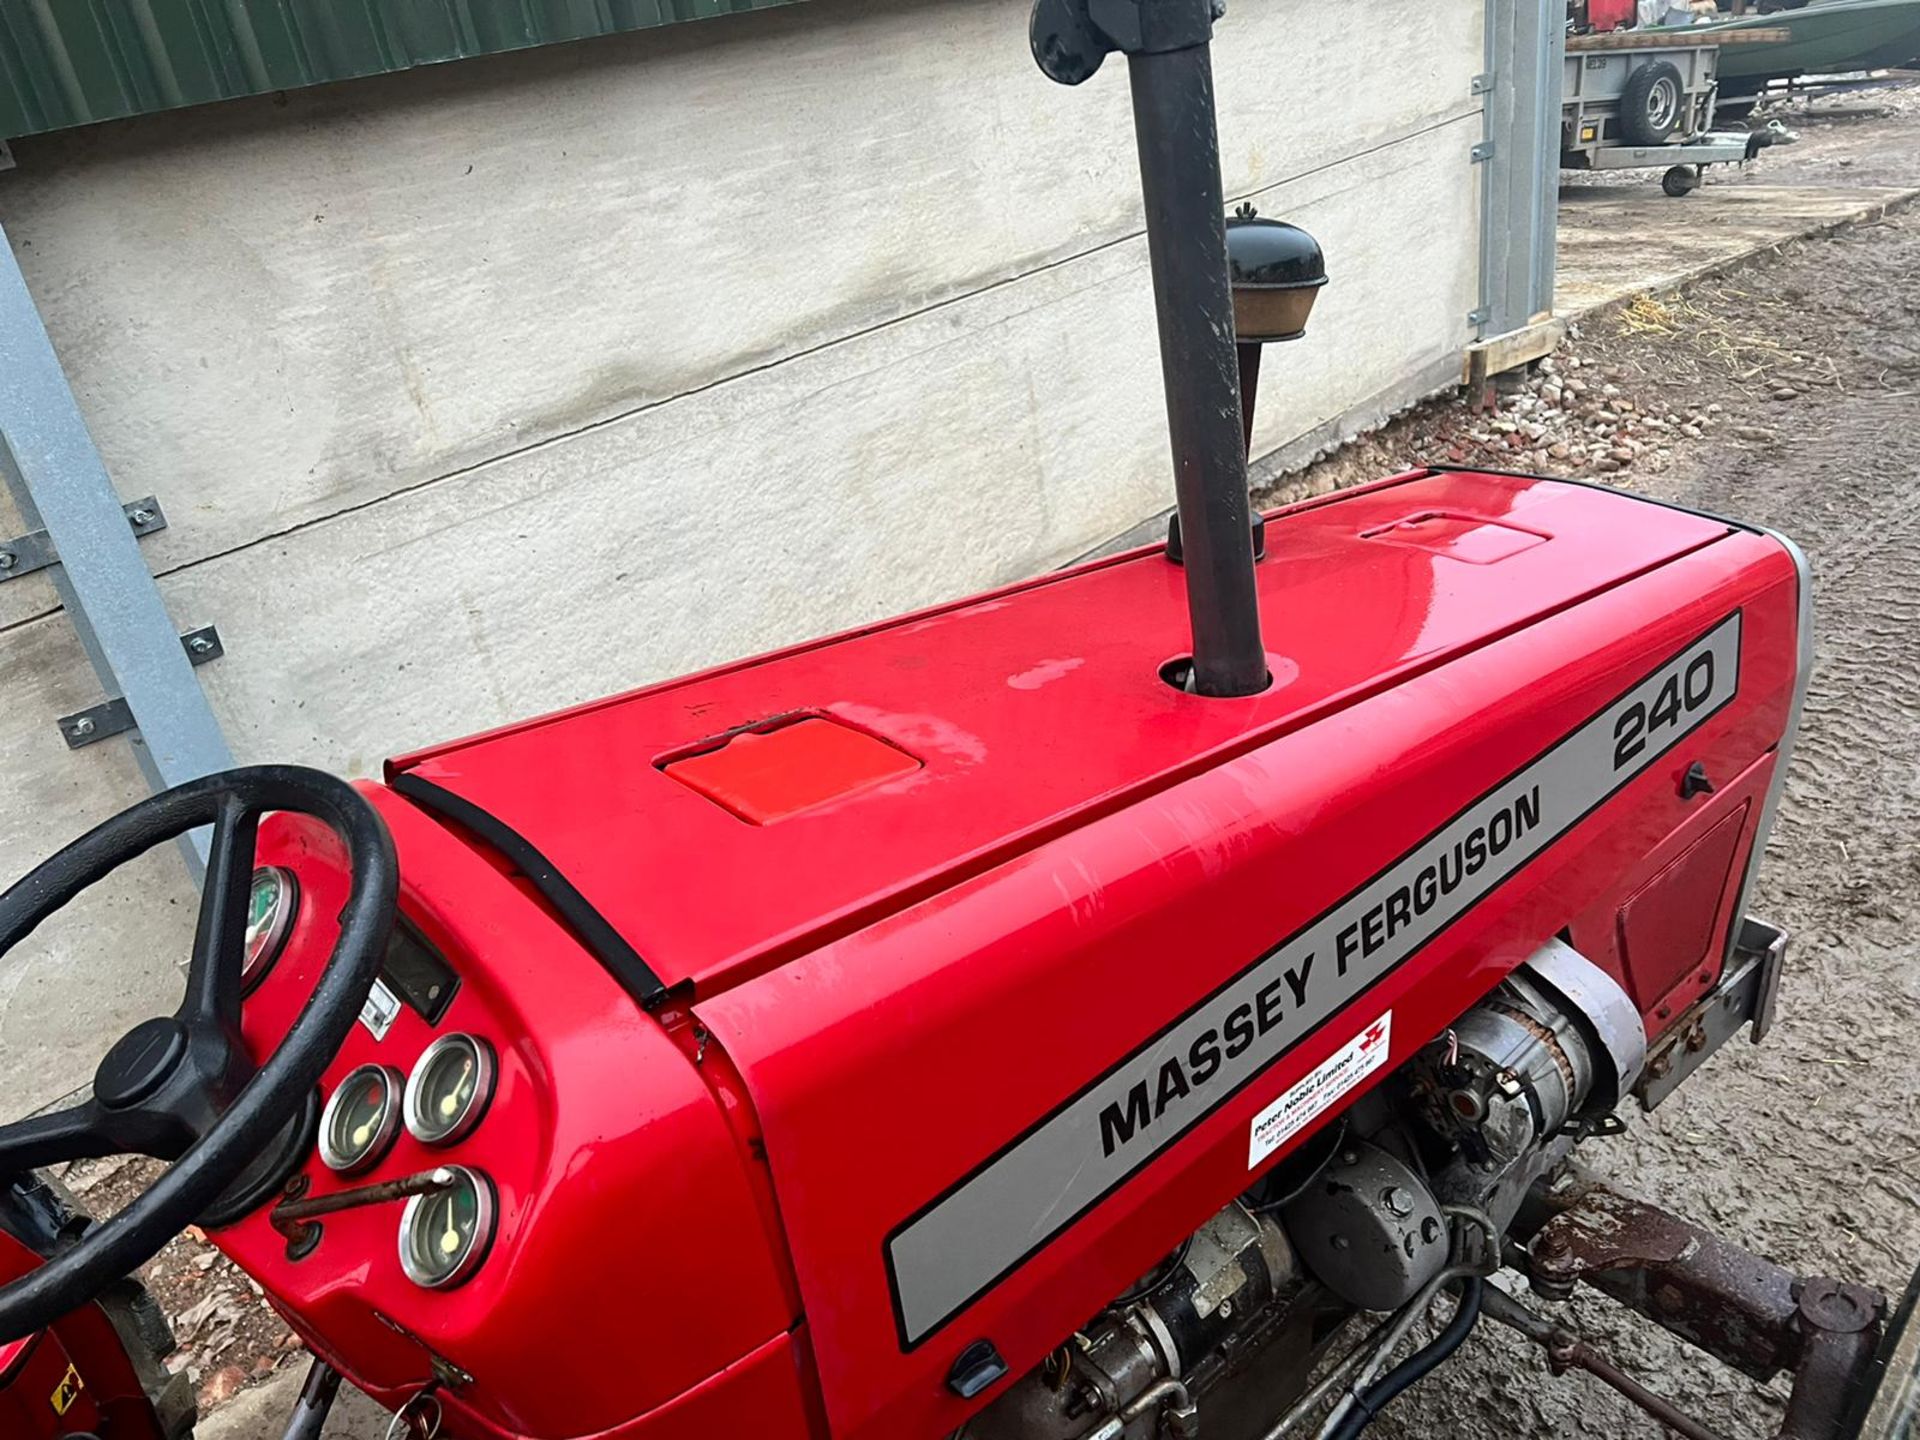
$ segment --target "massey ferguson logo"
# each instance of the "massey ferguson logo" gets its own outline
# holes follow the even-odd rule
[[[1152,1080],[1141,1078],[1127,1093],[1123,1101],[1109,1104],[1100,1112],[1099,1125],[1103,1153],[1109,1156],[1166,1113],[1171,1102],[1182,1100],[1214,1079],[1225,1061],[1240,1057],[1261,1037],[1276,1029],[1285,1017],[1287,1001],[1296,1007],[1306,1004],[1307,985],[1316,956],[1309,952],[1296,968],[1289,969],[1259,990],[1253,999],[1233,1007],[1219,1025],[1209,1027],[1191,1042],[1185,1056],[1165,1060]]]
[[[1410,881],[1372,887],[1341,907],[1339,914],[1352,916],[1333,933],[1333,980],[1346,981],[1354,965],[1369,965],[1405,931],[1422,924],[1430,913],[1540,827],[1542,811],[1541,787],[1536,782],[1458,838],[1443,838],[1423,851]],[[1170,1107],[1213,1083],[1227,1061],[1236,1059],[1285,1022],[1290,1012],[1307,1007],[1317,955],[1311,950],[1191,1039],[1184,1054],[1168,1057],[1098,1114],[1101,1153],[1109,1157],[1160,1120]]]
[[[1464,833],[1445,831],[1422,851],[1410,877],[1392,884],[1405,862],[1337,908],[1342,922],[1332,935],[1331,981],[1346,981],[1356,966],[1368,966],[1406,930],[1424,925],[1434,909],[1540,828],[1540,785],[1533,783]],[[1236,1060],[1309,1003],[1317,954],[1311,949],[1188,1041],[1186,1053],[1169,1056],[1100,1113],[1100,1154],[1107,1157],[1158,1122],[1169,1107],[1210,1086],[1229,1060]]]

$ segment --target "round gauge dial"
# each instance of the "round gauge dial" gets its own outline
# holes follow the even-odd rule
[[[494,1238],[497,1205],[494,1189],[487,1177],[463,1166],[446,1167],[452,1182],[449,1187],[410,1198],[403,1212],[398,1249],[404,1273],[418,1286],[435,1289],[448,1288],[469,1278],[482,1264]]]
[[[285,943],[298,907],[298,884],[291,872],[279,867],[261,867],[254,872],[251,884],[245,936],[242,981],[243,994],[255,987],[271,967]]]
[[[429,1046],[413,1069],[406,1086],[404,1113],[407,1130],[424,1145],[449,1146],[470,1133],[484,1115],[493,1093],[496,1069],[493,1051],[486,1042],[464,1033],[443,1036]]]
[[[319,1144],[322,1161],[331,1169],[344,1174],[356,1174],[375,1165],[390,1148],[399,1131],[403,1080],[397,1070],[371,1063],[355,1070],[344,1080],[329,1099],[322,1115]]]

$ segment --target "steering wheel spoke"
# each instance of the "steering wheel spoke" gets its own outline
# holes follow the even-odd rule
[[[248,914],[259,816],[243,799],[231,794],[222,797],[214,827],[181,1017],[211,1022],[236,1035],[239,1029]]]
[[[107,1133],[99,1107],[92,1100],[76,1106],[28,1118],[0,1126],[0,1176],[14,1176],[32,1170],[82,1159],[101,1158],[122,1153],[122,1147]]]
[[[350,1033],[373,984],[395,915],[399,875],[391,838],[375,806],[351,786],[321,772],[288,766],[257,766],[219,772],[151,796],[78,838],[0,894],[0,958],[89,886],[165,841],[211,824],[213,839],[184,1002],[175,1014],[140,1021],[112,1047],[95,1071],[92,1097],[85,1105],[0,1126],[0,1177],[84,1158],[138,1153],[173,1162],[113,1217],[22,1276],[0,1283],[0,1345],[36,1332],[146,1262],[189,1222],[230,1223],[272,1193],[304,1154],[322,1074]],[[333,832],[345,853],[350,880],[336,939],[298,1015],[262,1062],[248,1050],[239,1027],[256,840],[260,819],[273,811],[307,816]]]

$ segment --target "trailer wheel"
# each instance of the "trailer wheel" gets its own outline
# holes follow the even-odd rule
[[[1649,146],[1663,144],[1680,124],[1684,108],[1684,89],[1680,72],[1671,62],[1653,61],[1633,71],[1623,89],[1620,102],[1620,123],[1623,137],[1629,145]]]
[[[1686,165],[1678,165],[1670,168],[1663,175],[1661,185],[1665,195],[1674,198],[1682,198],[1698,187],[1701,182],[1700,177],[1694,167]]]

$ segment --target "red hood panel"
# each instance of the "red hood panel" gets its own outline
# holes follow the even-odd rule
[[[1727,534],[1724,524],[1593,487],[1499,476],[1419,473],[1275,514],[1259,581],[1275,686],[1260,696],[1226,701],[1179,694],[1156,673],[1188,646],[1182,572],[1157,547],[393,761],[488,811],[548,858],[669,985],[690,982],[705,995],[1021,852],[1080,816],[1106,810]],[[785,714],[828,715],[918,758],[921,766],[765,824],[751,824],[659,768],[736,729]]]

